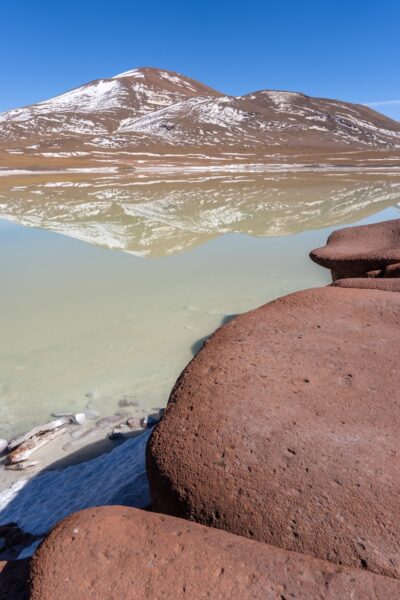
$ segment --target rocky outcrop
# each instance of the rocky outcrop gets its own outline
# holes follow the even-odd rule
[[[292,598],[311,600],[318,598],[364,600],[400,597],[400,582],[363,571],[350,569],[283,550],[174,518],[123,507],[104,507],[76,513],[59,524],[35,555],[31,570],[31,600],[86,600],[91,597],[100,600],[129,599],[152,600],[159,598],[166,600],[176,600],[181,598],[225,600],[280,600]]]
[[[400,294],[384,291],[328,287],[303,291],[284,297],[238,317],[217,331],[184,371],[174,387],[163,419],[153,433],[148,446],[147,464],[154,510],[185,518],[284,548],[353,567],[362,567],[384,575],[400,577],[400,524],[398,518],[398,499],[400,491],[400,471],[398,467],[400,412],[398,353],[400,317]]]
[[[341,279],[334,281],[332,285],[336,287],[349,288],[374,289],[378,290],[396,292],[400,292],[400,278],[370,278],[353,278]]]
[[[334,232],[329,236],[326,246],[313,250],[310,254],[311,259],[318,264],[331,270],[333,280],[350,278],[367,277],[370,272],[378,271],[375,276],[399,276],[400,268],[400,218],[375,224],[345,228]],[[397,263],[397,275],[395,271],[385,273],[387,266]]]
[[[29,560],[22,560],[0,561],[0,600],[27,600],[28,596],[28,578]]]

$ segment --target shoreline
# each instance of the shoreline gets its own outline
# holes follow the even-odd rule
[[[396,175],[400,173],[400,156],[394,164],[360,164],[352,163],[345,165],[326,162],[309,164],[305,163],[278,163],[216,164],[155,165],[151,163],[149,166],[135,165],[129,168],[116,166],[108,167],[71,167],[48,169],[12,169],[5,167],[0,167],[0,177],[56,175],[83,175],[88,174],[99,175],[103,174],[118,177],[135,176],[139,179],[147,175],[163,175],[178,174],[183,175],[216,173],[220,175],[230,175],[234,173],[254,174],[267,173],[343,173],[364,173],[382,175]],[[380,159],[370,159],[371,161]]]
[[[66,427],[59,417],[60,425],[54,430],[60,434],[50,440],[42,447],[38,446],[29,456],[10,462],[10,455],[5,450],[0,456],[0,537],[4,537],[7,523],[15,523],[23,532],[28,541],[25,546],[19,544],[15,547],[0,547],[0,560],[30,557],[41,539],[55,523],[75,509],[106,503],[117,503],[125,497],[123,489],[130,476],[137,479],[139,488],[134,505],[146,507],[149,502],[146,478],[144,474],[144,447],[154,425],[160,419],[160,414],[142,411],[142,417],[135,416],[133,412],[125,409],[107,417],[93,416],[80,423],[71,421]],[[133,465],[126,467],[132,454],[136,457]],[[31,431],[45,431],[46,426],[39,426]],[[104,484],[107,480],[114,481],[111,487]],[[19,438],[36,439],[28,435]],[[30,537],[38,538],[38,542],[32,541]]]

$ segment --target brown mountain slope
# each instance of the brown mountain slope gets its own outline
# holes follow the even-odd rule
[[[140,68],[106,79],[96,80],[47,101],[0,114],[0,167],[51,168],[57,167],[107,164],[137,166],[143,159],[174,163],[179,162],[190,153],[194,161],[202,161],[231,153],[246,161],[262,162],[277,154],[293,155],[299,153],[300,159],[306,152],[320,156],[341,152],[359,152],[377,156],[389,151],[394,157],[400,154],[400,124],[364,106],[335,100],[310,97],[300,93],[264,90],[242,96],[227,96],[187,77],[168,71],[151,68]]]

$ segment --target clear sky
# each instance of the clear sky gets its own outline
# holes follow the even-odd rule
[[[181,72],[230,94],[241,94],[260,89],[280,89],[300,91],[313,95],[364,103],[380,102],[374,108],[400,120],[400,0],[280,0],[164,0],[79,0],[2,0],[0,7],[0,111],[46,99],[94,79],[113,75],[138,66],[154,66]]]

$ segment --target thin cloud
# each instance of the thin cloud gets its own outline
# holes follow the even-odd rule
[[[390,100],[380,101],[365,103],[366,106],[381,106],[396,105],[400,105],[400,99],[396,99],[394,100]]]

